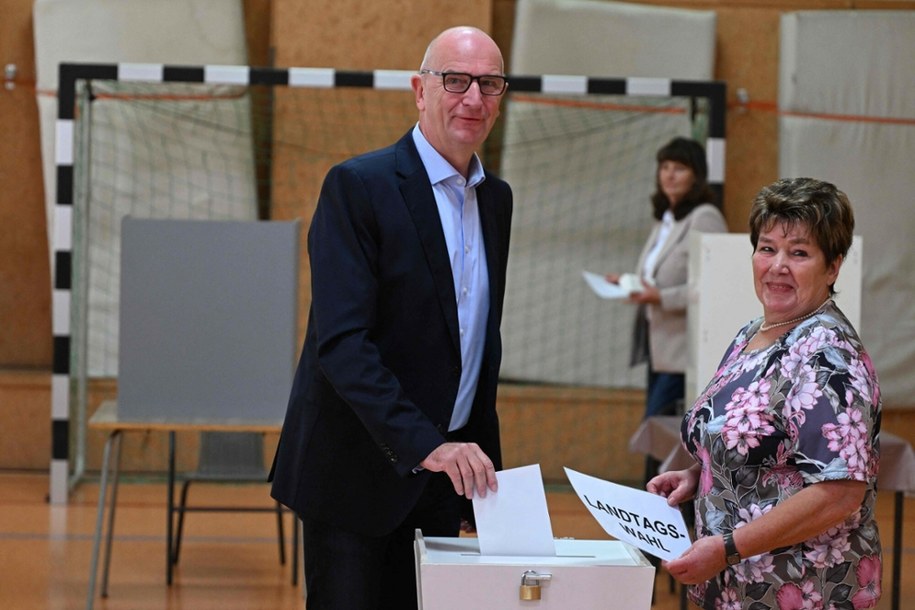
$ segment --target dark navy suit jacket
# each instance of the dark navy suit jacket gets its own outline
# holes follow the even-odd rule
[[[423,459],[444,441],[459,384],[461,364],[456,298],[446,243],[429,179],[409,132],[394,145],[349,160],[329,170],[308,234],[312,295],[307,330],[274,463],[272,496],[299,514],[329,521],[337,526],[368,535],[383,535],[397,527],[416,503],[431,473],[413,471]],[[490,303],[482,367],[470,419],[460,433],[461,440],[476,442],[501,470],[498,420],[495,405],[502,346],[500,334],[513,198],[508,184],[489,173],[476,191],[489,273]]]

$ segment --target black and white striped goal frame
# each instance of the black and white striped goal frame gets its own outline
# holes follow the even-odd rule
[[[59,70],[58,99],[58,116],[55,127],[56,193],[52,233],[53,269],[52,323],[53,349],[51,400],[51,430],[50,501],[57,504],[67,503],[70,486],[70,463],[71,310],[75,140],[74,136],[76,100],[78,82],[96,80],[157,83],[194,83],[218,85],[257,85],[311,88],[364,88],[382,90],[409,90],[412,71],[393,70],[349,71],[330,68],[276,68],[217,65],[192,66],[145,63],[61,63]],[[583,95],[591,94],[666,97],[704,98],[708,100],[708,136],[705,143],[709,170],[709,183],[721,193],[724,181],[726,85],[720,81],[695,81],[640,77],[610,78],[569,75],[509,75],[511,92]]]

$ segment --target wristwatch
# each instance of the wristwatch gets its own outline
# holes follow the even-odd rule
[[[742,561],[742,557],[737,549],[733,539],[733,532],[728,532],[723,535],[726,561],[729,566],[734,566]]]

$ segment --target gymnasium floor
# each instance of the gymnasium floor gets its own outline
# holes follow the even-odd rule
[[[171,587],[165,586],[165,485],[157,482],[142,483],[122,481],[119,492],[108,599],[96,598],[94,607],[101,610],[259,610],[294,610],[304,608],[301,586],[291,585],[291,563],[279,565],[275,517],[259,513],[187,514],[181,559]],[[46,501],[48,478],[44,474],[0,473],[0,610],[68,610],[85,608],[98,487],[94,482],[79,485],[67,506],[50,506]],[[573,493],[560,489],[550,489],[547,496],[555,535],[585,539],[607,539],[606,535]],[[269,505],[265,486],[191,485],[190,503]],[[901,610],[915,610],[915,497],[905,500]],[[890,610],[890,554],[892,547],[892,495],[882,492],[877,503],[885,549],[884,594],[879,610]],[[679,595],[670,591],[667,576],[661,572],[656,581],[654,610],[678,610]],[[287,538],[292,532],[287,516]]]

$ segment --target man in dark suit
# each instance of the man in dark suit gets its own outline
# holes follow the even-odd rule
[[[474,27],[449,28],[432,41],[412,84],[419,115],[418,124],[394,145],[351,159],[328,171],[308,235],[313,297],[305,339],[274,464],[272,495],[303,518],[308,610],[410,609],[417,603],[412,541],[417,527],[427,536],[459,536],[463,500],[496,492],[495,471],[501,467],[496,392],[501,359],[500,332],[512,209],[511,187],[484,170],[476,152],[493,127],[506,86],[501,52],[489,36]]]

